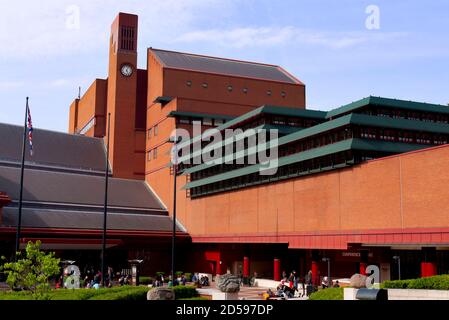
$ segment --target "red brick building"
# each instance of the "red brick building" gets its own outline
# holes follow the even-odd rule
[[[175,128],[183,128],[192,133],[193,122],[201,122],[203,131],[213,128],[218,130],[258,128],[277,129],[280,137],[278,174],[264,178],[255,173],[260,167],[248,165],[237,166],[197,164],[186,164],[189,157],[181,159],[177,176],[177,219],[191,242],[179,250],[190,259],[178,259],[179,269],[219,274],[228,271],[249,275],[255,272],[262,276],[278,279],[282,270],[296,270],[303,274],[312,269],[317,283],[327,269],[324,257],[331,259],[332,277],[347,277],[371,264],[380,267],[382,280],[398,277],[397,255],[401,259],[403,279],[449,272],[449,198],[446,186],[449,179],[449,107],[438,105],[374,97],[369,97],[328,112],[306,110],[306,93],[304,84],[279,66],[168,51],[151,48],[147,49],[147,69],[137,69],[138,16],[120,13],[113,24],[111,31],[108,78],[95,80],[82,98],[74,101],[70,107],[69,133],[76,136],[83,135],[98,142],[106,138],[106,115],[111,113],[110,162],[114,179],[131,181],[147,186],[151,196],[160,200],[160,209],[173,214],[174,176],[169,164],[173,145],[170,139]],[[190,148],[196,138],[184,145]]]

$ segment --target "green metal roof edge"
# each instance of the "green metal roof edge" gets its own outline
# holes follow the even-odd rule
[[[221,131],[226,129],[242,121],[252,117],[260,113],[263,107],[260,107],[245,114],[239,117],[233,119],[221,125],[214,129]],[[207,131],[201,135],[196,136],[185,142],[178,144],[178,148],[182,148],[186,146],[190,145],[195,142],[202,140],[203,137],[207,137],[210,135],[204,134],[208,132]]]
[[[392,153],[403,153],[428,148],[434,145],[411,144],[407,143],[403,143],[384,141],[379,141],[367,139],[361,139],[355,138],[357,139],[353,139],[352,148],[353,150],[370,151],[378,151]]]
[[[231,120],[235,118],[231,116],[225,115],[211,114],[182,111],[173,111],[168,114],[168,117],[177,117],[175,116],[198,118],[207,118],[216,119]]]
[[[247,131],[243,131],[243,133],[237,134],[235,134],[228,138],[219,142],[208,145],[207,148],[209,149],[213,147],[214,148],[210,150],[214,150],[233,143],[236,141],[239,141],[242,137],[240,136],[246,137],[245,132],[247,133]],[[204,150],[200,149],[202,150],[197,150],[192,153],[187,154],[189,155],[183,156],[178,158],[178,162],[182,163],[186,160],[202,155],[202,154]],[[265,125],[261,125],[254,128],[250,129],[255,131],[263,129]],[[187,146],[179,146],[178,144],[178,150],[179,150]],[[235,139],[233,139],[237,136],[239,138]],[[213,129],[216,130],[218,129]]]
[[[396,153],[403,153],[428,148],[428,145],[422,145],[371,140],[354,138],[342,141],[337,143],[287,156],[279,159],[278,166],[279,167],[320,157],[339,152],[351,150],[378,151]],[[182,189],[189,189],[242,176],[260,171],[267,165],[258,164],[252,166],[239,169],[213,176],[203,179],[191,182],[185,185]]]
[[[393,118],[377,116],[373,116],[361,114],[357,114],[353,113],[352,116],[351,123],[353,124],[370,126],[388,128],[399,129],[403,129],[413,131],[418,131],[436,133],[442,133],[449,134],[449,125],[442,123],[428,122],[416,120],[412,120],[397,118]]]
[[[320,119],[325,120],[325,118],[327,113],[322,111],[302,109],[297,108],[279,107],[274,106],[270,105],[265,105],[240,116],[235,118],[216,128],[219,131],[227,129],[235,125],[253,117],[262,113],[274,114],[283,115],[288,115],[302,117],[306,117],[314,119]],[[179,145],[179,148],[189,145],[201,139],[201,136],[197,136]]]
[[[364,125],[370,126],[400,129],[404,129],[412,131],[418,131],[449,134],[449,125],[441,123],[433,123],[414,120],[398,119],[360,114],[351,114],[315,126],[310,128],[304,129],[289,135],[279,138],[278,143],[278,147],[288,143],[299,140],[330,130],[349,124]],[[244,156],[251,155],[258,152],[265,151],[268,147],[265,143],[257,147],[253,147],[246,150],[244,154],[240,151],[232,154],[235,159],[239,159]],[[204,170],[222,163],[217,163],[213,165],[207,164],[203,164],[184,170],[183,174],[188,174]],[[230,157],[231,155],[226,155]]]
[[[326,118],[327,112],[318,110],[305,109],[286,107],[282,107],[271,105],[264,105],[262,112],[264,113],[278,115],[294,116],[315,119],[325,120]]]
[[[348,139],[337,143],[299,153],[278,159],[278,167],[280,167],[294,163],[308,160],[314,158],[351,149],[352,139]],[[251,166],[216,175],[203,179],[191,182],[185,185],[182,189],[188,189],[209,184],[242,176],[261,171],[267,166],[259,163]]]
[[[380,97],[369,96],[360,100],[351,103],[329,111],[327,113],[326,118],[330,118],[352,111],[356,110],[360,108],[371,104],[374,105],[379,105],[385,107],[389,107],[405,109],[420,111],[424,111],[438,113],[449,114],[449,107],[444,105],[412,101],[403,100]]]
[[[280,138],[279,141],[279,145],[291,142],[297,140],[323,132],[330,130],[349,124],[353,113],[339,118],[316,125],[312,127],[300,130],[299,131]],[[181,162],[199,155],[201,151],[198,151],[177,159]],[[223,143],[221,147],[226,145],[235,140],[230,138],[220,143]],[[258,127],[254,128],[255,130],[263,128],[263,125]],[[215,145],[219,147],[220,142]],[[208,146],[210,147],[215,146],[214,145]]]

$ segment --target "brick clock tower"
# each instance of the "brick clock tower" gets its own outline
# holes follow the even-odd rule
[[[109,61],[109,70],[107,102],[107,114],[111,113],[110,144],[110,163],[114,172],[114,176],[122,178],[131,179],[137,178],[133,169],[135,160],[135,127],[136,105],[137,76],[138,72],[137,65],[137,46],[138,24],[138,16],[124,13],[120,13],[113,22],[111,30]]]

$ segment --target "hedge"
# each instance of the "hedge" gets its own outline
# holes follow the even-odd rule
[[[449,290],[449,275],[438,275],[440,276],[435,276],[423,278],[407,280],[385,281],[382,285],[383,288],[390,289],[417,289],[440,290]]]
[[[116,287],[112,288],[95,290],[96,289],[88,289],[70,290],[62,289],[52,290],[37,299],[50,300],[146,300],[146,296],[149,288],[143,286],[139,287],[124,286],[122,287]],[[35,300],[31,293],[23,291],[24,292],[4,292],[0,293],[0,300]]]
[[[177,287],[173,287],[175,294],[175,296],[176,300],[192,298],[194,298],[198,296],[198,291],[197,293],[196,287],[190,286],[175,286]]]
[[[310,295],[309,300],[344,300],[344,297],[343,288],[328,288],[330,289],[325,289],[315,292]]]
[[[130,286],[124,286],[122,287],[104,288],[99,290],[91,289],[68,290],[64,289],[51,290],[46,294],[37,298],[37,299],[48,300],[111,300],[144,301],[147,299],[147,295],[149,288],[145,286],[134,287]],[[175,297],[177,300],[194,298],[199,297],[195,287],[185,286],[178,286],[173,288],[175,293]],[[29,292],[22,291],[24,292],[0,292],[0,300],[35,300],[36,298]]]
[[[145,276],[141,276],[140,275],[139,280],[140,285],[149,285],[153,283],[154,282],[154,278],[153,277]]]

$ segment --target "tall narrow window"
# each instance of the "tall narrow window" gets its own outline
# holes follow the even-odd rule
[[[135,30],[133,27],[128,27],[125,26],[121,27],[121,48],[122,50],[133,51],[135,50],[134,36]]]
[[[158,125],[154,126],[154,136],[157,136],[158,134]]]

